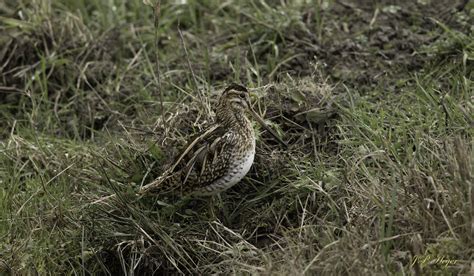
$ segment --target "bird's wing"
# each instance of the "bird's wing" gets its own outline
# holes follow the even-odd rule
[[[210,184],[223,175],[229,166],[229,155],[228,157],[229,148],[232,144],[232,137],[231,133],[227,133],[222,126],[216,124],[205,130],[191,140],[181,153],[177,157],[169,168],[156,180],[142,187],[140,191],[141,194],[150,192],[155,193],[165,192],[177,189],[185,193],[189,192],[197,188]]]

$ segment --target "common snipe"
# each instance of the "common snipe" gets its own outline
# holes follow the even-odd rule
[[[182,152],[171,165],[158,179],[140,189],[140,194],[169,192],[173,191],[182,194],[212,195],[224,191],[239,182],[248,172],[253,162],[255,154],[255,134],[251,123],[246,114],[246,110],[282,144],[286,145],[264,122],[251,107],[249,93],[245,87],[237,84],[232,84],[225,89],[220,97],[216,107],[216,123],[198,135],[195,139],[191,140]]]

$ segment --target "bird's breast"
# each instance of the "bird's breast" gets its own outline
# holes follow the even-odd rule
[[[240,157],[236,157],[234,161],[232,162],[233,164],[229,170],[229,171],[225,180],[228,183],[229,187],[234,185],[240,181],[247,174],[251,167],[253,163],[255,155],[255,149],[253,148],[254,149],[250,150],[241,156]]]
[[[246,150],[236,151],[232,156],[229,165],[229,167],[225,174],[210,185],[206,186],[195,194],[207,195],[216,194],[228,189],[237,183],[244,178],[244,177],[249,171],[253,163],[255,155],[255,141],[251,141]]]

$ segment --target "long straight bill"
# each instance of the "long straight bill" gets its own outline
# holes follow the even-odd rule
[[[264,121],[252,108],[249,108],[250,111],[252,116],[269,132],[277,139],[279,143],[280,143],[286,148],[288,148],[288,144],[281,139]]]

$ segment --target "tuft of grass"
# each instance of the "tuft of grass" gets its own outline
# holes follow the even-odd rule
[[[472,4],[450,8],[419,2],[398,6],[384,2],[375,4],[334,1],[291,2],[265,1],[201,1],[161,2],[159,23],[153,10],[142,1],[10,1],[0,4],[0,244],[0,273],[21,274],[285,274],[350,275],[385,274],[466,274],[472,271],[474,204],[472,172],[473,57]],[[257,128],[257,154],[252,169],[244,180],[221,195],[208,198],[153,197],[137,198],[136,190],[159,175],[189,137],[213,122],[213,106],[222,88],[232,81],[242,82],[255,92],[254,107],[290,146],[283,151],[269,134]],[[94,204],[97,199],[113,194],[117,197]],[[437,258],[451,261],[442,264]],[[157,2],[147,1],[154,8]]]

